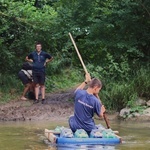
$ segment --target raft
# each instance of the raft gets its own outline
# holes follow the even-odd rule
[[[54,143],[58,145],[67,144],[85,145],[113,145],[120,144],[122,140],[120,139],[122,138],[117,135],[113,138],[103,138],[105,137],[99,138],[90,138],[92,137],[85,138],[81,138],[71,137],[73,138],[60,137],[60,132],[53,130],[51,130],[45,129],[45,136],[48,140],[49,141],[54,144]]]

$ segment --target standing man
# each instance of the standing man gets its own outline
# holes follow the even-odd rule
[[[81,85],[75,90],[74,107],[74,116],[71,116],[69,119],[69,123],[70,127],[74,133],[77,129],[84,129],[89,135],[92,130],[97,128],[93,119],[94,113],[95,113],[100,117],[102,117],[104,112],[105,112],[105,107],[102,105],[101,104],[99,99],[98,94],[102,87],[102,84],[100,80],[95,78],[91,80],[90,74],[87,73],[85,76],[85,81],[81,83]],[[84,88],[88,83],[88,87],[87,90],[84,90]]]
[[[44,82],[45,84],[45,70],[46,64],[50,62],[51,60],[52,62],[53,57],[49,54],[44,51],[42,51],[42,44],[40,43],[36,43],[35,48],[37,49],[31,53],[26,57],[26,61],[33,62],[33,81],[35,84],[35,98],[34,103],[38,103],[39,101],[39,97],[38,99],[39,93],[39,87],[41,88],[42,102],[43,105],[45,102],[45,87]]]

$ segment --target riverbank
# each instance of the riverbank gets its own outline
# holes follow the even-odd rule
[[[37,103],[38,104],[33,104],[33,100],[22,101],[18,96],[15,100],[10,101],[9,103],[3,104],[0,105],[0,121],[19,121],[38,120],[65,120],[70,117],[69,116],[73,114],[73,108],[74,106],[73,101],[74,89],[70,90],[57,93],[49,94],[47,92],[46,97],[46,104],[41,104],[41,102]],[[116,119],[118,114],[116,113],[112,115],[109,115],[109,119],[112,120]],[[99,119],[97,116],[96,119]]]
[[[34,104],[33,105],[33,100],[22,101],[18,96],[15,100],[11,100],[9,103],[3,104],[0,105],[0,121],[17,121],[36,120],[47,120],[56,118],[57,119],[59,115],[59,119],[65,118],[69,116],[73,113],[73,101],[71,101],[71,99],[73,96],[73,90],[69,90],[69,91],[59,93],[51,94],[46,94],[46,104],[41,104],[41,102]]]
[[[73,114],[74,107],[73,98],[74,93],[74,89],[70,89],[72,90],[63,91],[56,93],[47,93],[46,96],[46,104],[41,104],[41,102],[34,104],[33,105],[33,100],[29,100],[25,101],[20,100],[20,97],[17,97],[9,102],[5,104],[1,104],[0,107],[0,121],[21,121],[36,120],[34,121],[41,120],[65,120],[69,118],[69,116]],[[118,120],[119,112],[115,112],[113,113],[109,113],[107,114],[108,120]],[[130,120],[139,120],[134,117],[132,118],[134,119],[130,118]],[[99,119],[99,118],[95,116],[95,119]],[[141,120],[140,118],[139,122]],[[143,118],[142,121],[144,121]],[[147,121],[147,120],[148,119],[144,120]]]

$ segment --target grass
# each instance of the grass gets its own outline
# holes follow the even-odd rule
[[[84,80],[84,76],[83,75],[80,71],[67,69],[65,70],[60,74],[51,76],[48,76],[46,80],[47,80],[46,84],[47,92],[54,92],[58,90],[66,90],[75,86],[80,83],[80,82]]]

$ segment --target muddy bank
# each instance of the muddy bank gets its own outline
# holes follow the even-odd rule
[[[46,104],[41,104],[41,102],[37,103],[38,104],[33,104],[33,100],[31,100],[23,101],[18,98],[15,100],[10,101],[9,103],[3,104],[0,105],[0,121],[14,121],[37,120],[48,120],[53,118],[60,119],[66,118],[73,114],[73,103],[72,98],[73,100],[73,94],[74,90],[67,90],[69,91],[59,93],[51,94],[46,94]]]
[[[73,103],[74,89],[70,90],[62,92],[50,94],[46,94],[46,104],[41,104],[41,102],[36,104],[33,104],[33,100],[31,100],[23,101],[18,98],[15,99],[17,100],[13,100],[8,103],[0,105],[0,121],[17,121],[36,120],[57,120],[68,119],[69,116],[73,114],[73,109],[74,105]],[[110,115],[107,117],[111,120],[112,120],[116,119],[118,114],[116,113],[112,115]],[[97,116],[96,119],[99,119]]]

